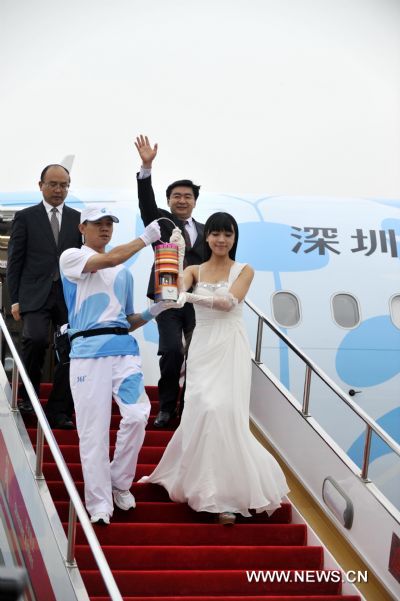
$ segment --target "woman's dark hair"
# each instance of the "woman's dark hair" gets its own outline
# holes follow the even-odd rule
[[[231,214],[223,212],[218,212],[211,215],[206,222],[204,228],[204,247],[203,251],[204,253],[203,260],[206,261],[210,259],[211,255],[211,250],[207,241],[206,240],[207,236],[212,232],[217,232],[224,231],[229,232],[233,231],[235,235],[235,239],[234,244],[229,253],[229,257],[233,260],[235,260],[236,251],[238,242],[239,235],[238,224]]]

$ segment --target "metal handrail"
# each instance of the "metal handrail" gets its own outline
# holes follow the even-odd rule
[[[284,334],[280,331],[278,327],[250,301],[245,298],[245,303],[253,313],[257,315],[258,320],[257,331],[256,348],[259,356],[255,358],[256,363],[260,363],[260,358],[261,344],[259,341],[260,329],[262,334],[263,327],[260,328],[260,323],[267,325],[300,359],[306,366],[304,388],[303,403],[301,412],[304,417],[311,417],[309,410],[309,399],[311,372],[316,374],[366,425],[366,435],[363,453],[363,463],[360,476],[364,481],[368,482],[368,474],[372,433],[374,432],[396,455],[400,457],[400,445],[388,434],[364,411],[351,398],[345,394],[335,382],[322,370],[294,343]]]
[[[66,564],[69,568],[76,565],[74,558],[76,530],[77,517],[78,517],[87,540],[112,601],[123,601],[122,597],[87,514],[86,510],[82,502],[46,417],[36,393],[19,356],[4,320],[3,316],[0,311],[0,328],[14,359],[12,386],[12,405],[16,404],[18,373],[21,378],[38,419],[38,449],[35,473],[35,479],[42,479],[43,447],[43,437],[46,439],[70,499],[70,508],[68,522],[68,542]]]

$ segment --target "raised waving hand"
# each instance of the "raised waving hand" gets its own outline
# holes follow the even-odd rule
[[[150,169],[152,167],[152,163],[157,154],[158,147],[157,143],[152,147],[147,136],[140,135],[136,137],[135,145],[142,160],[142,167],[146,169]]]

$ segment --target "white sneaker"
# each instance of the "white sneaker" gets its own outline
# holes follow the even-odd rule
[[[100,512],[90,517],[90,522],[99,524],[108,525],[110,524],[110,518],[109,514]]]
[[[136,502],[134,497],[129,490],[123,491],[114,488],[112,492],[115,505],[119,508],[123,510],[128,510],[136,507]]]

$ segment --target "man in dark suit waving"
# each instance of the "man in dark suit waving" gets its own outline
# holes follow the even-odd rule
[[[167,201],[170,211],[159,209],[156,203],[151,180],[151,173],[152,163],[157,153],[157,144],[152,147],[149,142],[147,136],[137,136],[135,144],[142,161],[141,169],[137,176],[139,206],[142,219],[146,226],[155,219],[162,217],[168,218],[159,221],[162,241],[168,242],[175,224],[180,228],[186,243],[185,260],[185,266],[200,264],[203,259],[203,237],[204,225],[195,221],[192,216],[199,193],[200,187],[189,180],[179,180],[169,185],[166,191]],[[159,332],[160,378],[158,383],[160,410],[154,422],[155,427],[165,427],[176,413],[179,385],[180,372],[184,357],[182,335],[188,342],[195,325],[195,317],[193,306],[187,303],[182,308],[172,311],[165,311],[156,318]],[[154,264],[148,286],[148,298],[154,298]]]
[[[64,250],[73,247],[80,248],[82,241],[78,227],[80,220],[80,213],[64,204],[70,184],[69,171],[60,165],[53,164],[46,167],[42,172],[39,184],[43,197],[43,203],[16,212],[12,226],[8,251],[7,282],[11,304],[12,315],[16,321],[23,320],[22,341],[22,359],[36,392],[39,393],[40,380],[48,341],[50,324],[59,325],[66,323],[68,319],[59,272],[59,257]],[[69,367],[57,364],[55,368],[53,387],[46,408],[46,413],[51,426],[69,429],[74,427],[72,420],[73,403],[69,385]],[[22,390],[23,401],[20,405],[21,410],[28,412],[33,410],[25,390]]]

